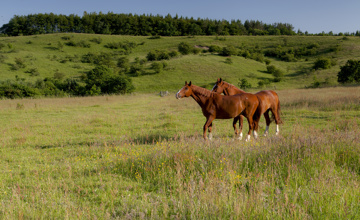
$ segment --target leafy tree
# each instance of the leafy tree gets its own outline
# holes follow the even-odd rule
[[[360,82],[360,60],[356,61],[357,60],[348,60],[346,64],[345,65],[340,67],[341,70],[340,71],[338,74],[338,82],[341,83],[351,83],[355,81],[356,82]]]

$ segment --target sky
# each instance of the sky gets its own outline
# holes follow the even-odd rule
[[[0,5],[0,27],[4,24],[8,23],[14,15],[25,15],[43,13],[50,13],[67,15],[74,14],[82,16],[84,12],[108,13],[109,12],[130,14],[165,15],[199,18],[208,18],[214,20],[240,20],[244,23],[247,20],[259,20],[266,24],[281,23],[288,23],[294,26],[294,31],[302,30],[302,32],[317,33],[323,32],[327,33],[331,31],[336,34],[340,32],[344,33],[347,32],[352,33],[360,30],[360,0],[126,0],[128,1],[120,0],[12,0]]]

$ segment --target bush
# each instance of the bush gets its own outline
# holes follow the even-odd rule
[[[231,58],[226,58],[226,60],[224,62],[227,64],[232,64],[233,62]]]
[[[237,53],[237,51],[235,47],[233,46],[227,46],[229,47],[224,47],[220,53],[220,55],[225,56],[229,56],[238,54]]]
[[[211,45],[209,48],[209,52],[214,53],[220,53],[222,50],[223,49],[219,46],[215,45]]]
[[[124,70],[124,72],[127,72],[129,68],[130,64],[129,59],[126,57],[120,57],[117,62],[117,67],[118,67]]]
[[[271,74],[274,76],[274,82],[278,82],[282,81],[282,80],[284,76],[284,74],[282,70],[278,69],[276,69],[274,73]]]
[[[271,83],[269,79],[263,79],[265,80],[260,80],[258,83],[258,88],[262,88],[267,86],[271,84],[269,83]]]
[[[10,98],[11,99],[27,97],[34,97],[38,95],[40,95],[39,91],[36,89],[24,84],[16,82],[4,82],[0,84],[0,97]]]
[[[284,75],[283,71],[282,70],[277,68],[273,65],[268,65],[267,68],[267,72],[273,75],[274,77],[274,82],[280,82],[282,79]]]
[[[329,69],[334,65],[336,64],[330,59],[328,58],[319,58],[315,61],[314,65],[314,69],[316,70],[321,69]]]
[[[181,42],[178,46],[178,51],[183,55],[187,55],[191,53],[192,52],[192,48],[191,47],[188,43],[184,42]]]
[[[100,88],[101,94],[122,94],[132,92],[134,89],[131,79],[123,75],[114,74],[112,70],[105,66],[97,66],[92,70],[87,73],[85,81],[87,91],[92,91],[90,95],[95,95]]]
[[[240,88],[245,90],[252,87],[250,83],[245,79],[241,79],[238,84],[238,85]]]
[[[354,81],[359,83],[360,81],[360,60],[356,61],[357,60],[348,60],[346,64],[345,65],[340,67],[341,71],[338,74],[338,82],[341,83],[350,83],[354,82]]]
[[[267,72],[271,74],[272,74],[276,71],[276,67],[273,65],[267,65]]]

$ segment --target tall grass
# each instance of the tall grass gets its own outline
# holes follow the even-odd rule
[[[344,88],[279,91],[284,123],[280,128],[280,136],[261,137],[248,143],[233,139],[231,120],[215,120],[214,125],[214,141],[203,142],[201,132],[205,119],[196,103],[190,99],[177,100],[172,96],[160,98],[154,95],[110,96],[83,98],[0,100],[0,152],[2,171],[0,175],[0,216],[5,219],[42,218],[161,219],[165,218],[174,219],[184,218],[193,219],[247,219],[251,218],[312,219],[326,218],[355,219],[360,217],[360,156],[359,87]],[[269,132],[275,133],[273,124]],[[264,119],[260,120],[264,128]]]

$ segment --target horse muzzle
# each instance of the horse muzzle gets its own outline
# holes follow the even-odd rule
[[[181,97],[179,93],[180,92],[176,93],[175,97],[177,98],[175,99],[180,99]]]

